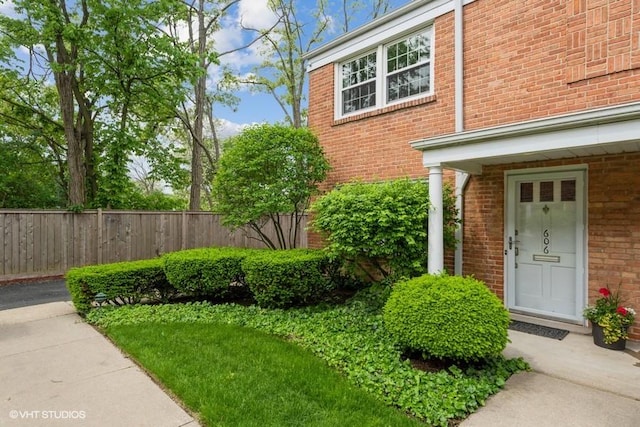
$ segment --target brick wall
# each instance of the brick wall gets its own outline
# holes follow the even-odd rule
[[[464,7],[465,27],[465,129],[472,130],[631,102],[640,100],[640,1],[580,0],[553,2],[538,0],[478,0]],[[499,296],[503,296],[503,243],[504,169],[585,163],[589,163],[589,295],[592,302],[599,286],[622,284],[628,304],[640,312],[640,208],[640,175],[636,171],[640,154],[537,163],[486,167],[482,175],[471,178],[465,197],[465,271],[485,281]],[[328,65],[310,73],[309,124],[319,137],[333,168],[324,187],[328,190],[336,184],[356,179],[369,180],[427,176],[427,171],[422,166],[422,154],[408,146],[411,141],[454,132],[453,12],[436,19],[434,26],[435,93],[432,97],[336,121],[334,117],[334,65]],[[631,332],[634,339],[640,339],[640,323],[636,322]]]
[[[535,0],[514,1],[510,0],[479,0],[465,7],[465,125],[468,130],[528,120],[640,100],[640,39],[637,34],[640,29],[640,5],[638,1],[577,0],[562,2]]]
[[[437,20],[434,26],[435,42],[435,96],[417,101],[392,106],[384,110],[334,121],[334,66],[331,64],[310,72],[309,95],[309,124],[321,141],[332,167],[325,188],[331,188],[334,184],[359,179],[367,181],[403,177],[425,177],[427,172],[422,165],[422,154],[410,147],[410,142],[427,136],[454,132],[453,86],[454,82],[453,67],[453,15],[450,14]]]
[[[465,129],[470,130],[551,116],[640,100],[640,5],[639,1],[576,0],[567,2],[494,0],[478,0],[465,7]],[[432,97],[334,121],[334,65],[330,64],[310,73],[309,104],[309,124],[321,140],[333,167],[326,186],[355,179],[371,180],[408,176],[424,176],[425,172],[421,165],[421,154],[409,146],[410,141],[454,132],[453,12],[436,19],[434,26],[435,50],[435,91]],[[602,68],[599,63],[607,64],[606,69]]]
[[[637,168],[640,163],[640,153],[529,163],[523,163],[485,167],[482,175],[471,177],[465,195],[464,238],[464,274],[472,274],[484,281],[498,296],[503,297],[504,245],[504,171],[508,170],[566,165],[588,165],[587,189],[588,248],[589,302],[594,303],[599,288],[608,285],[614,290],[620,282],[625,303],[640,313],[640,220],[640,175]],[[640,315],[629,332],[634,339],[640,339]]]

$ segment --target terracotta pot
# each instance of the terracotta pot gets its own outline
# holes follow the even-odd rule
[[[600,325],[593,323],[592,326],[592,332],[594,344],[600,347],[613,350],[625,350],[626,346],[626,339],[621,339],[617,341],[610,344],[605,343],[603,329]]]

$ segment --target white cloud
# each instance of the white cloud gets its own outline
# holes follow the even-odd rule
[[[268,0],[240,0],[238,7],[233,13],[222,22],[222,27],[214,36],[216,50],[224,52],[239,48],[250,43],[258,34],[253,31],[242,29],[247,28],[265,30],[271,28],[277,21],[277,16],[268,6]],[[260,64],[263,59],[259,56],[263,41],[259,41],[248,47],[221,57],[221,62],[239,70]]]
[[[261,29],[266,29],[271,27],[277,20],[277,16],[272,12],[268,6],[268,0],[241,0],[239,4],[239,20],[241,20],[245,27],[249,27]]]
[[[236,123],[226,119],[217,119],[217,129],[219,139],[223,140],[229,137],[234,136],[240,133],[245,128],[252,124],[244,124]]]
[[[7,0],[0,4],[0,14],[9,17],[17,17],[17,13],[16,13],[14,4],[12,0]]]

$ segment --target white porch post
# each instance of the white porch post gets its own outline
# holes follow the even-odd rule
[[[442,168],[439,164],[438,166],[429,166],[429,196],[430,204],[428,220],[428,273],[433,274],[438,274],[444,270],[443,216],[443,189]]]

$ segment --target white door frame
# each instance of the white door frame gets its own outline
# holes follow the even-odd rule
[[[587,271],[588,250],[587,245],[587,165],[573,165],[557,167],[522,169],[505,171],[504,188],[504,287],[505,305],[512,311],[525,314],[584,325],[585,321],[582,315],[582,309],[586,302],[588,282]],[[532,309],[523,309],[515,306],[515,251],[513,245],[509,246],[509,237],[515,240],[516,207],[515,192],[515,179],[530,179],[534,180],[545,179],[575,178],[576,182],[576,316],[555,315],[545,312],[538,312]]]

